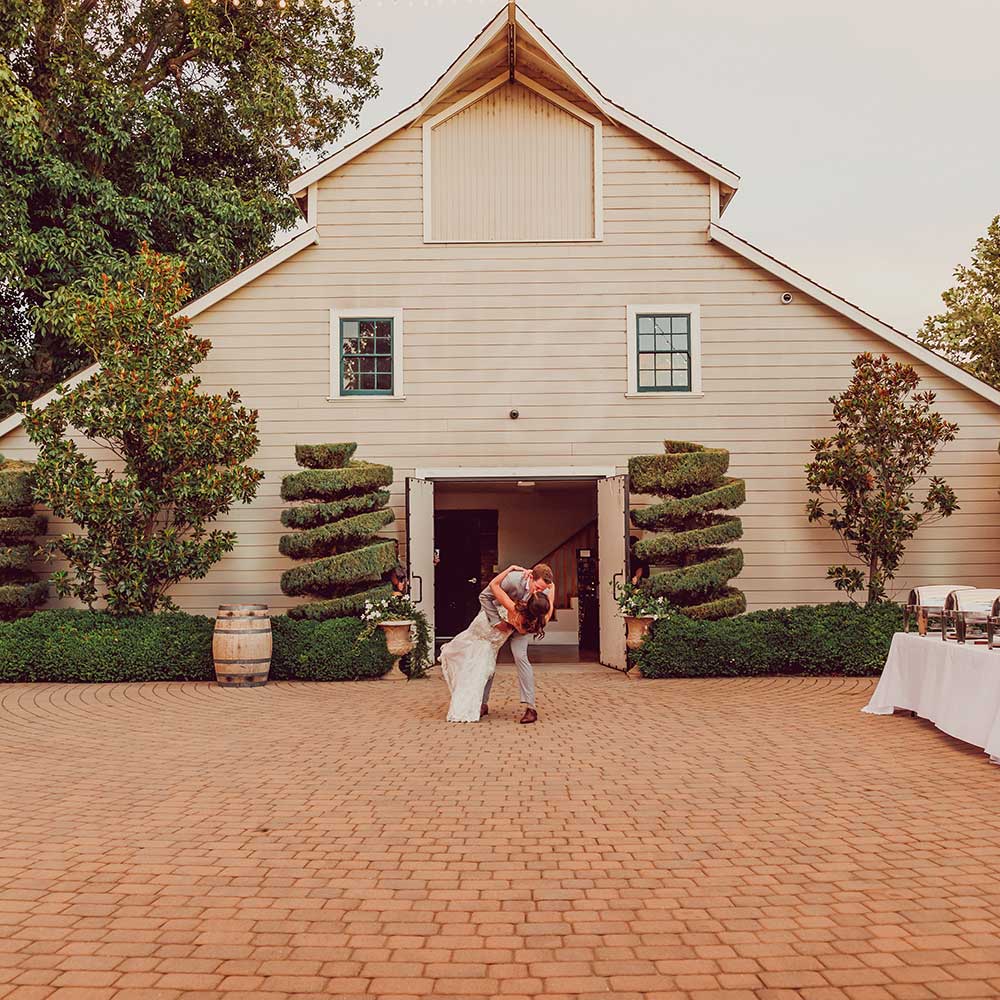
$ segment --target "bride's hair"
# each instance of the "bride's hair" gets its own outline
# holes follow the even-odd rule
[[[522,627],[526,634],[533,634],[535,638],[540,639],[544,637],[545,619],[549,611],[550,605],[548,597],[542,593],[534,593],[529,596],[526,601],[518,601],[515,608],[521,617]]]

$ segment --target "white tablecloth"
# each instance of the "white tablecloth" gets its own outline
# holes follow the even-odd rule
[[[994,762],[1000,763],[1000,649],[990,651],[987,646],[942,641],[939,635],[923,637],[908,633],[895,633],[881,679],[869,703],[862,711],[871,714],[891,714],[895,709],[910,710],[934,723],[936,727],[951,736],[984,749]]]

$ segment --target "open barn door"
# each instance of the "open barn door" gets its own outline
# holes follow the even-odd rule
[[[598,506],[598,542],[599,572],[600,660],[604,665],[622,670],[627,670],[627,656],[624,620],[617,603],[619,589],[627,580],[628,540],[628,476],[621,475],[599,480],[597,484]]]
[[[406,481],[406,517],[408,576],[410,581],[411,597],[415,606],[426,615],[430,628],[432,645],[435,630],[434,613],[435,606],[434,583],[434,482],[410,477]]]

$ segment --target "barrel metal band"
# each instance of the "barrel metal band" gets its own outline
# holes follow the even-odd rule
[[[270,663],[270,657],[264,657],[266,658],[246,659],[242,658],[234,659],[216,659],[213,661],[217,664],[255,664]]]

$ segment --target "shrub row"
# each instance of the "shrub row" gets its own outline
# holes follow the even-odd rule
[[[118,618],[104,612],[61,609],[45,611],[11,622],[0,623],[0,682],[62,682],[209,681],[214,679],[212,648],[214,619],[177,612]],[[381,630],[361,639],[363,623],[354,619],[333,619],[321,622],[295,621],[283,616],[272,619],[273,649],[270,677],[276,680],[338,681],[382,677],[392,668],[393,657],[388,653]]]
[[[750,612],[740,617],[715,621],[693,620],[678,614],[654,623],[649,637],[633,657],[643,676],[651,678],[771,675],[775,674],[868,675],[881,673],[894,632],[902,627],[902,608],[889,602],[868,607],[845,603]]]

